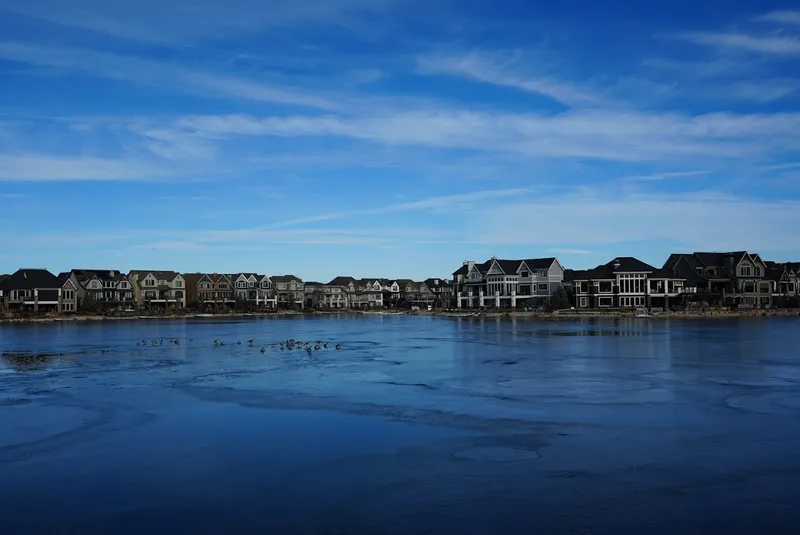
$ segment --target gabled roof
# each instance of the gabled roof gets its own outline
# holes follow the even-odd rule
[[[20,269],[0,283],[0,288],[7,290],[40,289],[56,289],[61,288],[63,282],[46,269]]]
[[[291,282],[293,281],[303,283],[302,279],[299,278],[293,275],[280,275],[276,276],[272,276],[271,278],[273,282],[281,282],[279,283]]]
[[[164,280],[171,281],[175,279],[179,276],[181,276],[180,273],[173,271],[145,270],[131,270],[130,275],[137,275],[141,278],[147,277],[147,275],[151,274],[159,280]]]
[[[516,274],[522,262],[521,260],[492,259],[488,262],[488,266],[487,270],[490,269],[493,264],[497,264],[503,272],[507,275]]]
[[[556,257],[547,257],[549,258],[525,259],[524,262],[531,270],[536,269],[549,269],[556,260]]]
[[[330,286],[348,286],[351,282],[355,284],[357,281],[353,277],[345,276],[337,276],[327,284]]]
[[[644,262],[633,257],[618,257],[603,265],[600,265],[592,269],[586,270],[564,270],[564,280],[568,282],[575,281],[602,280],[610,280],[615,279],[617,273],[655,273],[661,271]]]
[[[448,288],[452,286],[452,282],[446,279],[431,278],[427,278],[424,282],[430,289],[437,288]]]
[[[74,269],[69,272],[74,275],[80,281],[90,280],[95,277],[104,281],[117,281],[128,277],[118,270],[88,269]]]
[[[614,273],[626,273],[631,272],[636,273],[649,272],[651,273],[656,271],[656,268],[634,257],[617,257],[604,265]]]
[[[238,273],[230,274],[229,277],[232,282],[236,282],[238,279],[243,277],[246,280],[255,279],[256,282],[262,279],[257,273],[242,272]]]

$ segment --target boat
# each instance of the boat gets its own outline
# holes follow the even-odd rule
[[[642,308],[639,308],[635,310],[635,317],[638,318],[647,318],[651,316],[646,309]]]

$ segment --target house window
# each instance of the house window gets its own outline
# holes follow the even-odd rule
[[[183,286],[183,281],[177,280],[174,284],[175,288],[182,288]]]
[[[600,281],[599,284],[599,292],[604,293],[611,293],[612,291],[612,282],[610,281]]]
[[[760,300],[761,305],[770,305],[771,299],[770,297],[761,297]]]
[[[542,284],[538,284],[538,291],[541,292],[547,292],[549,288],[549,285],[546,283],[540,283]]]
[[[751,266],[746,265],[741,267],[741,276],[751,276]]]
[[[588,298],[586,297],[581,297],[580,300],[580,307],[587,307],[588,305]]]
[[[547,278],[548,276],[548,270],[539,270],[538,275],[539,277],[543,278]]]
[[[527,271],[521,271],[520,273],[520,277],[524,278],[528,278],[529,276],[529,272]]]
[[[611,297],[599,297],[598,300],[598,306],[603,307],[609,307],[613,306],[613,298]]]
[[[760,277],[761,275],[761,271],[760,267],[756,266],[754,269],[754,276],[756,277]]]
[[[151,287],[155,286],[155,281],[152,279],[146,279],[145,282],[145,286],[147,286]]]
[[[769,283],[760,283],[760,293],[769,293],[770,291],[770,287]]]

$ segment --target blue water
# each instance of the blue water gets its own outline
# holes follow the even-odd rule
[[[125,321],[121,322],[0,325],[0,532],[12,534],[265,533],[332,534],[735,533],[799,533],[800,526],[800,322],[797,317],[699,321],[591,320],[568,322],[394,316],[322,317],[249,320]],[[330,341],[329,349],[281,351],[279,341],[287,338]]]

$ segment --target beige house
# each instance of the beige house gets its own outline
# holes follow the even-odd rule
[[[305,286],[303,280],[293,275],[279,275],[271,277],[271,281],[274,288],[277,300],[277,304],[282,307],[290,307],[288,308],[298,307],[303,308],[305,301]]]
[[[238,302],[246,303],[246,306],[259,309],[268,308],[272,309],[277,308],[277,297],[274,291],[272,282],[269,276],[252,273],[239,273],[230,275],[230,280],[232,284],[235,300]]]
[[[134,300],[138,309],[164,308],[170,308],[185,309],[187,304],[186,297],[186,281],[180,273],[172,271],[158,271],[134,270],[129,273],[128,277],[133,288]]]

